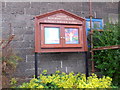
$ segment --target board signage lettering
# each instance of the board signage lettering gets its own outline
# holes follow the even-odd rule
[[[46,17],[42,19],[41,18],[41,22],[50,23],[59,23],[72,24],[82,24],[82,22],[74,18],[61,13],[54,15],[47,17]]]

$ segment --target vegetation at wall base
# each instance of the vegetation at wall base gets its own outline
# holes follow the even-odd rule
[[[96,64],[96,68],[100,69],[101,74],[107,76],[111,77],[114,80],[112,81],[114,85],[120,86],[120,67],[119,69],[120,65],[120,49],[106,49],[108,50],[103,50],[95,51],[94,60]],[[105,29],[104,27],[104,31],[102,32],[100,32],[96,30],[94,34],[93,33],[94,40],[93,45],[94,43],[94,48],[108,46],[116,45],[120,45],[120,28],[119,24],[111,24],[107,23]]]
[[[2,71],[2,87],[4,88],[8,88],[12,85],[10,85],[10,81],[12,78],[13,73],[14,73],[19,62],[20,61],[22,61],[22,58],[16,55],[16,53],[14,53],[13,48],[10,47],[12,46],[7,46],[6,48],[2,49],[2,56],[0,56],[0,61],[2,64],[2,69],[1,67]]]
[[[42,74],[39,75],[38,79],[34,78],[29,81],[31,82],[25,83],[24,83],[21,85],[17,87],[13,87],[16,88],[45,88],[49,89],[56,88],[58,89],[59,87],[59,89],[64,88],[71,88],[71,89],[75,88],[73,89],[78,88],[84,88],[82,89],[87,88],[118,88],[114,86],[113,87],[111,82],[112,80],[113,79],[107,76],[103,76],[102,78],[98,78],[96,74],[93,73],[93,74],[86,79],[86,75],[85,74],[81,74],[81,73],[76,74],[73,72],[68,73],[70,74],[63,73],[65,72],[60,72],[59,70],[55,72],[55,73],[51,75],[47,75],[47,70],[44,70]]]

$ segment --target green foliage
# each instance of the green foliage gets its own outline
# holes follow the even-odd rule
[[[0,53],[0,62],[2,62],[2,74],[4,78],[3,79],[3,89],[4,87],[7,88],[5,87],[9,88],[10,86],[14,87],[14,85],[16,82],[14,78],[12,78],[13,73],[14,73],[17,66],[20,60],[21,62],[22,58],[18,56],[13,52],[13,48],[10,47],[12,46],[7,46],[7,47],[2,49],[2,56]],[[8,80],[7,82],[5,81]]]
[[[10,81],[11,86],[12,85],[15,85],[17,82],[18,81],[14,78],[13,77]]]
[[[50,89],[55,88],[75,88],[73,89],[78,88],[118,88],[113,86],[112,87],[112,82],[111,84],[112,78],[103,76],[102,78],[98,78],[95,74],[93,74],[86,79],[86,78],[85,74],[77,73],[79,74],[74,74],[74,72],[72,72],[68,74],[64,73],[65,72],[56,71],[54,74],[50,75],[48,75],[40,74],[39,78],[37,79],[35,78],[31,79],[29,83],[24,83],[16,88],[46,88]],[[45,73],[47,74],[47,72]]]
[[[120,63],[120,49],[107,49],[109,50],[105,50],[95,51],[94,59],[96,63],[96,68],[100,69],[102,74],[104,75],[111,76],[109,77],[113,78],[113,82],[115,85],[119,85],[120,83],[119,84],[120,76],[120,71],[119,67]],[[96,30],[94,34],[93,33],[94,40],[93,45],[94,43],[94,48],[99,47],[105,46],[120,45],[120,26],[117,24],[111,24],[107,23],[105,29],[104,27],[104,31],[102,32],[100,32]]]
[[[47,74],[47,70],[43,70],[42,74],[46,75]]]
[[[16,78],[11,78],[10,82],[11,88],[15,88],[17,83],[17,82]]]
[[[20,57],[15,55],[11,55],[9,58],[5,58],[2,60],[8,62],[6,63],[12,66],[13,68],[17,68],[16,67],[18,63],[18,61],[21,61],[23,59],[21,58]]]

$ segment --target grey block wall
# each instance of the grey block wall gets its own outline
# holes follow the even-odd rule
[[[12,46],[15,53],[19,56],[23,58],[23,60],[21,63],[20,61],[15,74],[16,77],[29,77],[34,75],[34,20],[33,18],[34,16],[49,12],[54,10],[63,9],[64,9],[75,14],[80,16],[81,17],[89,17],[89,3],[87,2],[43,2],[2,2],[2,37],[3,39],[7,39],[10,32],[9,22],[13,26],[10,28],[14,31],[15,37],[13,42],[12,40],[11,46]],[[47,69],[48,71],[48,73],[52,73],[57,70],[59,70],[63,71],[67,73],[71,71],[85,73],[85,56],[83,52],[71,53],[73,52],[69,53],[51,53],[41,54],[39,55],[38,66],[39,74],[43,71],[41,70]],[[113,3],[109,2],[95,2],[97,3],[92,3],[93,7],[92,6],[93,12],[93,16],[99,18],[103,18],[104,22],[107,22],[109,19],[108,15],[112,13],[117,14],[118,14],[118,4],[117,2]]]

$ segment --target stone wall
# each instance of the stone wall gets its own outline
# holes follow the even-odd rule
[[[33,75],[34,75],[34,21],[33,17],[41,14],[55,10],[62,9],[64,9],[77,15],[81,17],[88,17],[89,15],[89,3],[87,2],[81,3],[83,2],[2,2],[2,37],[3,39],[7,39],[10,32],[10,28],[9,24],[10,22],[12,26],[11,29],[14,31],[15,37],[11,44],[15,53],[19,56],[23,58],[23,61],[18,64],[17,70],[15,74],[16,77],[29,77]],[[38,73],[40,74],[42,70],[47,69],[49,73],[52,73],[57,70],[60,70],[68,73],[69,72],[71,71],[85,73],[85,56],[84,52],[74,53],[70,52],[72,53],[53,53],[39,54],[38,69],[39,72]],[[104,2],[95,2],[97,3],[92,3],[93,7],[93,16],[99,18],[103,18],[104,22],[106,22],[110,19],[109,18],[108,16],[111,14],[118,14],[118,3]],[[114,15],[112,18],[116,18]]]

